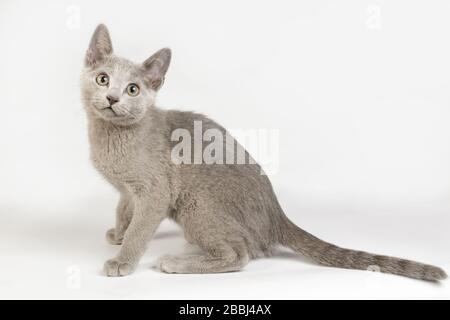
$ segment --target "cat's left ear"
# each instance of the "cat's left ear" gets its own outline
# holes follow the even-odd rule
[[[104,59],[108,55],[113,54],[113,48],[109,32],[106,26],[101,23],[96,29],[93,35],[88,49],[86,53],[85,61],[86,67],[93,67]]]
[[[171,51],[168,47],[160,50],[154,54],[143,63],[144,76],[147,80],[150,87],[155,90],[159,90],[164,83],[164,79],[170,64],[171,58]]]

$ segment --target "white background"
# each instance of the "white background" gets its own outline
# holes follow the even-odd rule
[[[291,218],[306,229],[327,240],[344,246],[411,258],[439,265],[450,270],[450,17],[450,2],[445,0],[263,1],[0,1],[0,298],[226,298],[450,298],[449,283],[437,285],[393,276],[318,267],[287,251],[272,258],[252,262],[243,272],[218,275],[164,275],[150,268],[159,255],[197,250],[187,246],[176,226],[166,222],[160,229],[135,274],[124,279],[109,279],[100,274],[103,262],[119,250],[105,243],[104,234],[113,224],[117,195],[95,172],[89,161],[85,114],[79,99],[79,76],[90,35],[98,23],[105,22],[111,31],[116,53],[136,61],[142,61],[159,48],[169,46],[173,51],[173,62],[158,101],[160,107],[194,110],[207,114],[228,128],[280,130],[279,169],[271,178],[284,209]]]

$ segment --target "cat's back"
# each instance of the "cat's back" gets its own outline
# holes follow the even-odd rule
[[[171,132],[173,132],[178,129],[184,129],[188,130],[193,138],[195,126],[202,129],[202,134],[209,129],[218,129],[224,134],[226,130],[219,124],[215,121],[204,115],[203,114],[189,111],[170,110],[166,112],[166,120],[168,125]]]
[[[270,183],[262,173],[262,169],[253,159],[245,149],[232,136],[227,133],[226,129],[215,121],[200,113],[173,110],[167,111],[166,119],[170,133],[169,135],[171,150],[176,150],[176,145],[183,144],[184,148],[191,148],[188,151],[191,157],[182,157],[183,161],[181,165],[176,166],[183,177],[185,185],[192,183],[191,188],[199,188],[199,183],[211,190],[217,187],[223,187],[224,183],[230,186],[246,186],[252,189],[257,188],[262,185],[270,187]],[[173,134],[177,130],[183,130],[189,136]],[[230,147],[228,139],[233,139],[233,147]],[[201,159],[195,157],[200,153]],[[240,160],[238,155],[244,155]],[[191,139],[187,142],[183,139]],[[218,154],[220,148],[222,154]],[[178,156],[177,151],[175,156]]]

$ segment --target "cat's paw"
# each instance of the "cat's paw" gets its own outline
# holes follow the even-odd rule
[[[171,274],[172,273],[178,273],[177,270],[177,266],[179,266],[179,262],[176,256],[167,255],[166,256],[160,257],[156,263],[156,268],[160,270],[162,272]]]
[[[116,239],[115,230],[116,229],[111,229],[107,231],[106,236],[107,242],[112,245],[121,245],[122,243],[122,239]]]
[[[104,272],[106,276],[111,277],[121,277],[129,275],[133,273],[135,269],[135,265],[126,262],[122,262],[118,261],[115,257],[115,259],[108,260],[104,265]]]

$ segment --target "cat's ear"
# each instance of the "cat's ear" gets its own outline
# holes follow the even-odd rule
[[[86,53],[85,61],[86,67],[93,67],[104,59],[104,57],[113,53],[113,49],[111,40],[108,29],[104,24],[100,24],[96,29],[93,35],[88,49]]]
[[[159,90],[164,82],[165,76],[170,64],[171,58],[171,50],[168,48],[163,48],[154,54],[143,63],[144,75],[147,80],[150,87],[155,90]]]

